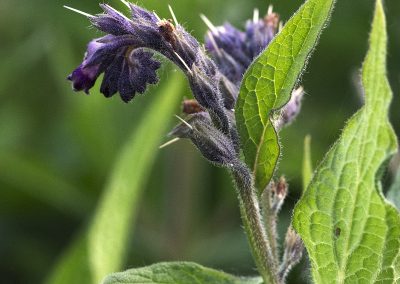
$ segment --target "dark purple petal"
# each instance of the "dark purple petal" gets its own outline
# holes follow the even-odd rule
[[[136,93],[144,93],[148,84],[154,84],[158,82],[156,70],[160,68],[160,63],[152,58],[153,53],[137,49],[130,45],[135,40],[130,36],[119,36],[107,35],[107,36],[91,41],[88,46],[83,62],[68,78],[73,82],[73,87],[75,91],[84,91],[88,93],[90,88],[92,88],[99,75],[104,72],[104,78],[100,90],[106,97],[110,97],[119,92],[123,101],[128,102],[134,97]]]
[[[76,69],[69,75],[67,79],[71,81],[73,86],[74,91],[84,91],[85,93],[89,93],[89,91],[93,86],[99,74],[99,66],[93,66],[85,68],[81,65]]]
[[[110,97],[114,95],[114,94],[118,92],[118,84],[121,73],[122,72],[121,67],[123,63],[124,59],[123,55],[124,51],[122,51],[119,55],[115,56],[113,60],[110,65],[106,68],[102,84],[100,90],[100,92],[104,94],[105,97]]]
[[[143,94],[146,90],[148,84],[154,84],[158,82],[156,70],[160,68],[160,63],[152,58],[153,54],[150,52],[146,52],[140,49],[128,49],[125,50],[123,55],[120,55],[106,71],[105,76],[101,90],[107,96],[113,95],[118,90],[123,101],[128,102],[133,99],[136,93]],[[117,79],[117,74],[119,75]]]
[[[87,51],[85,54],[84,59],[81,65],[77,68],[68,76],[68,80],[72,81],[73,89],[76,91],[83,91],[88,93],[90,88],[92,88],[101,72],[101,67],[99,63],[95,64],[88,64],[92,58],[95,53],[105,45],[98,42],[97,39],[90,42],[87,47]]]

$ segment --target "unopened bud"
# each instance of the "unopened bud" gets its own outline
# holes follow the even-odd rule
[[[230,138],[216,128],[214,127],[208,114],[204,112],[190,115],[187,120],[173,129],[170,135],[176,136],[180,138],[189,138],[192,142],[199,150],[206,159],[215,164],[221,166],[230,167],[237,162],[237,155],[233,144]]]
[[[212,122],[220,129],[223,130],[224,133],[229,135],[230,124],[224,107],[222,98],[220,93],[218,89],[218,80],[212,80],[212,78],[206,76],[203,71],[194,64],[192,68],[192,73],[190,79],[190,83],[193,94],[195,98],[199,103],[203,107],[209,112]]]
[[[275,119],[274,124],[276,129],[279,130],[286,126],[291,124],[293,122],[300,112],[301,108],[301,103],[304,95],[304,91],[302,87],[299,87],[299,88],[293,91],[292,96],[290,100],[280,111],[277,118]]]
[[[300,236],[296,233],[292,227],[289,227],[286,235],[285,242],[285,249],[282,264],[279,272],[279,276],[282,281],[286,278],[288,274],[293,267],[295,265],[301,260],[304,250],[304,246]]]
[[[224,102],[225,107],[230,110],[234,109],[239,92],[239,91],[238,87],[234,84],[227,78],[225,76],[221,76],[220,86],[219,86]]]
[[[271,207],[272,211],[276,214],[279,212],[283,204],[288,192],[288,185],[285,178],[281,177],[279,181],[276,183],[272,183],[271,186]]]
[[[203,71],[196,66],[193,66],[193,71],[192,76],[190,79],[194,97],[198,101],[200,105],[207,109],[212,109],[220,107],[220,99],[217,95],[218,91],[217,81],[213,81],[202,72]]]

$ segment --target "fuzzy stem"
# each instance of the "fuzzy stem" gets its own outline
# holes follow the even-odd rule
[[[250,171],[240,161],[231,170],[237,189],[242,219],[254,259],[259,272],[261,275],[265,283],[272,284],[279,284],[277,263],[271,250],[271,245],[266,235],[261,216],[259,203],[253,184],[253,180]]]
[[[271,204],[272,200],[271,189],[269,186],[264,192],[264,193],[261,198],[262,198],[262,205],[263,219],[266,229],[266,234],[271,247],[271,254],[273,255],[274,259],[278,260],[279,259],[279,255],[277,237],[277,230],[276,225],[277,219],[277,215],[272,208]]]

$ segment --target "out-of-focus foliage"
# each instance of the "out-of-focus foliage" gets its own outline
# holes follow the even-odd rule
[[[147,107],[162,94],[157,93],[163,86],[152,87],[149,92],[126,105],[116,98],[106,99],[96,92],[89,96],[74,94],[65,78],[81,60],[87,41],[101,34],[90,27],[86,19],[63,9],[61,5],[68,5],[92,13],[99,12],[98,1],[2,0],[0,4],[0,98],[0,272],[5,283],[37,283],[43,281],[59,258],[78,233],[82,231],[90,219],[115,159],[132,131],[146,114],[152,110]],[[154,168],[147,174],[151,177],[143,187],[144,193],[139,203],[139,213],[127,252],[128,258],[125,268],[141,266],[164,260],[183,260],[194,261],[237,274],[254,274],[254,269],[240,222],[237,203],[230,179],[223,171],[212,167],[186,142],[179,142],[158,152]],[[302,142],[305,135],[309,133],[313,136],[312,154],[315,161],[320,161],[331,143],[336,139],[344,121],[360,106],[360,99],[353,95],[357,89],[357,71],[367,48],[366,41],[374,0],[339,1],[334,17],[311,61],[302,82],[307,93],[300,116],[292,126],[282,131],[283,156],[280,162],[280,173],[285,173],[290,183],[291,194],[288,204],[283,208],[280,223],[286,229],[291,214],[290,209],[301,193]],[[204,12],[216,25],[228,20],[237,26],[243,26],[244,21],[252,16],[253,7],[265,12],[269,3],[264,0],[228,1],[196,0],[170,0],[178,19],[198,38],[202,38],[206,28],[197,15]],[[391,84],[396,95],[400,93],[400,52],[400,1],[386,1],[389,37],[389,53],[388,64]],[[288,19],[301,4],[302,0],[273,0],[274,8],[284,19]],[[161,17],[169,17],[167,2],[153,0],[138,2],[147,8],[156,10]],[[400,112],[392,111],[400,108],[400,97],[395,96],[390,117],[396,131],[400,134]],[[162,70],[160,74],[162,85],[172,78],[170,71]],[[299,267],[295,272],[306,282],[306,269]],[[124,8],[119,1],[109,0],[114,7]],[[188,96],[189,92],[182,92],[181,96]],[[292,283],[300,283],[298,278]]]

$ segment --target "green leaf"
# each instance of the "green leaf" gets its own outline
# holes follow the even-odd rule
[[[399,210],[400,210],[400,168],[399,168],[396,176],[394,181],[387,194],[387,198],[394,203]]]
[[[365,95],[365,106],[349,120],[340,138],[326,156],[318,168],[308,189],[295,208],[293,223],[295,228],[302,238],[309,254],[313,277],[316,283],[397,283],[400,279],[400,217],[396,209],[384,200],[380,181],[383,165],[397,150],[396,138],[388,119],[388,110],[392,94],[386,75],[386,50],[387,40],[385,16],[381,0],[378,0],[370,39],[370,48],[363,66],[362,78]]]
[[[303,191],[304,193],[312,178],[313,172],[312,160],[311,155],[311,136],[307,135],[304,140],[303,162],[302,171]]]
[[[277,134],[271,122],[270,117],[273,111],[283,107],[289,100],[292,92],[317,42],[322,30],[327,22],[334,6],[335,0],[308,0],[289,21],[268,47],[252,64],[244,76],[235,112],[236,119],[246,163],[252,169],[257,189],[262,192],[269,182],[275,170],[280,152]]]
[[[232,284],[258,284],[262,283],[261,278],[248,278],[236,277],[214,269],[207,268],[197,264],[188,262],[172,262],[170,263],[160,263],[143,268],[133,269],[122,272],[109,275],[103,282],[103,284],[137,284],[141,283],[168,284],[181,284],[196,283],[201,284],[205,283]]]
[[[109,182],[100,201],[91,224],[87,232],[71,246],[59,265],[49,279],[48,283],[58,284],[63,283],[97,283],[109,273],[120,270],[124,259],[129,236],[131,232],[137,204],[146,181],[149,176],[150,169],[155,159],[163,134],[167,132],[168,122],[174,109],[177,105],[182,93],[183,85],[182,75],[178,73],[170,78],[168,85],[156,94],[154,100],[147,113],[121,152],[111,174]],[[79,279],[89,279],[83,282]]]

